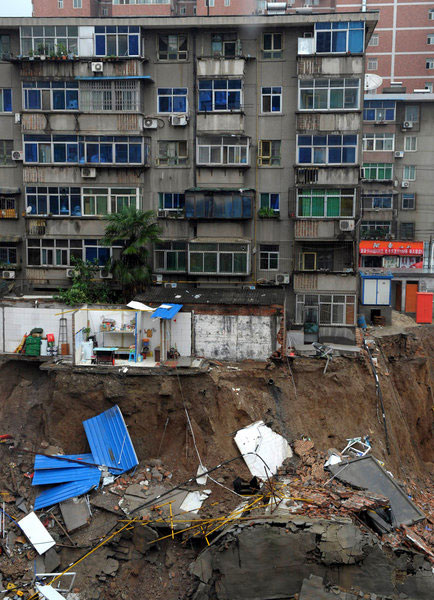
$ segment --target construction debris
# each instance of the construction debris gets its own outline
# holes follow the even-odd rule
[[[18,524],[20,528],[40,555],[44,554],[46,552],[56,544],[55,540],[54,540],[35,513],[31,512],[20,520]]]

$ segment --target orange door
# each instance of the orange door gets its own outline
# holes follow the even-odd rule
[[[416,313],[416,303],[418,287],[418,283],[407,283],[406,288],[406,292],[405,313]]]

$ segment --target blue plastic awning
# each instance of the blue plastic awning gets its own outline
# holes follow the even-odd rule
[[[34,509],[36,510],[50,506],[80,495],[85,494],[95,487],[99,485],[101,473],[97,468],[85,481],[75,481],[54,486],[49,489],[43,491],[36,499],[34,505]]]
[[[32,481],[32,485],[47,485],[61,483],[85,481],[92,478],[95,472],[100,470],[96,467],[82,467],[78,466],[78,468],[72,468],[60,469],[56,468],[52,470],[48,469],[44,469],[35,471]]]
[[[108,80],[147,80],[152,81],[152,79],[149,75],[147,76],[85,76],[81,77],[79,76],[75,77],[75,80],[84,81]]]
[[[183,305],[181,304],[163,304],[155,310],[155,311],[151,316],[151,318],[160,318],[170,320],[180,311]]]
[[[122,414],[118,406],[115,406],[97,416],[83,422],[86,434],[95,463],[106,466],[114,474],[124,473],[138,465],[138,459],[136,454]]]
[[[35,458],[34,467],[35,471],[43,469],[59,469],[82,468],[90,465],[79,465],[80,460],[87,463],[95,464],[93,458],[92,454],[80,454],[78,455],[57,455],[60,457],[41,455],[36,455]],[[71,458],[71,461],[66,460]]]

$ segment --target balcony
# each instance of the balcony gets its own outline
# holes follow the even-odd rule
[[[243,77],[245,66],[245,58],[224,59],[204,58],[198,58],[197,63],[197,77],[236,77],[234,76]]]
[[[300,219],[295,221],[294,226],[294,237],[296,240],[319,239],[327,239],[334,240],[338,234],[343,234],[339,227],[339,220],[307,219]]]
[[[354,273],[342,274],[332,274],[308,273],[305,272],[301,273],[294,273],[293,280],[294,292],[307,292],[307,293],[316,291],[338,293],[355,293],[357,290],[357,277]]]
[[[250,167],[250,139],[242,136],[236,136],[227,135],[223,136],[201,136],[197,138],[197,154],[196,158],[198,167],[205,167],[246,168]]]
[[[244,114],[235,112],[233,113],[205,113],[207,114],[199,113],[197,116],[197,131],[205,133],[215,134],[223,132],[230,134],[231,133],[244,133]]]
[[[252,219],[253,215],[253,192],[246,192],[242,194],[238,191],[233,191],[217,190],[215,191],[207,191],[186,193],[185,206],[185,215],[187,219],[206,220],[245,220]]]
[[[329,75],[337,77],[350,74],[351,76],[362,75],[364,67],[362,56],[305,56],[299,54],[297,58],[297,67],[298,75]],[[307,38],[308,41],[314,38]]]
[[[342,186],[354,186],[358,185],[359,179],[359,168],[355,166],[348,167],[344,166],[342,167],[296,167],[296,184],[303,185],[315,184],[333,187]]]
[[[304,242],[297,243],[295,247],[295,261],[294,272],[338,273],[348,274],[354,272],[353,242],[313,242],[308,243]]]
[[[311,112],[304,112],[296,114],[296,129],[299,131],[319,131],[328,132],[332,131],[347,132],[357,132],[360,130],[362,122],[360,113],[335,113],[331,111],[327,113]]]

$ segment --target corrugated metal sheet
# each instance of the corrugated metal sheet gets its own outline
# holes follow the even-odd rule
[[[36,113],[30,114],[22,113],[22,129],[25,131],[43,131],[47,126],[47,119],[45,115]]]
[[[100,472],[97,467],[82,467],[78,466],[75,468],[70,468],[60,469],[56,468],[52,470],[48,469],[44,469],[35,471],[32,481],[32,485],[47,485],[59,483],[86,481],[93,477],[96,470],[99,474]]]
[[[160,318],[170,320],[180,311],[183,305],[179,304],[166,304],[168,305],[163,305],[157,308],[150,318]],[[164,306],[168,306],[170,308],[165,308]]]
[[[138,115],[132,114],[118,114],[117,117],[117,127],[118,131],[134,131],[139,128],[138,119]]]
[[[318,290],[318,274],[298,273],[300,274],[294,274],[293,285],[295,291],[305,291]]]
[[[177,303],[182,303],[185,308],[185,305],[204,304],[210,305],[265,306],[276,305],[283,306],[284,302],[284,294],[283,290],[276,288],[243,289],[235,288],[222,289],[210,288],[185,288],[179,286],[175,288],[168,288],[158,286],[149,286],[134,299],[146,304]]]
[[[122,414],[119,407],[115,406],[97,416],[83,422],[85,430],[95,463],[100,465],[104,465],[115,474],[119,474],[127,471],[138,465],[138,460],[130,437]]]
[[[299,75],[307,75],[320,74],[322,71],[322,57],[299,57],[297,62],[298,72]]]
[[[296,239],[311,238],[318,238],[318,221],[312,220],[299,220],[295,222],[295,232],[294,234]]]
[[[87,454],[69,455],[60,455],[62,458],[57,458],[52,456],[38,455],[35,456],[34,469],[37,470],[76,468],[82,468],[87,465],[81,465],[76,462],[72,462],[73,461],[83,461],[89,463],[95,464],[91,453],[85,453]],[[71,462],[65,459],[72,459]]]
[[[66,500],[89,492],[94,487],[98,487],[100,480],[100,471],[96,468],[95,471],[86,481],[71,482],[55,486],[42,492],[35,500],[34,509],[36,510],[57,504]]]

